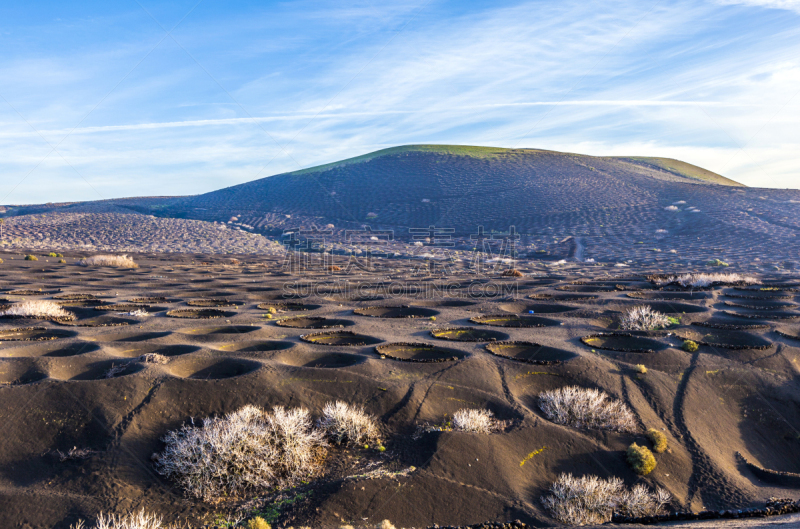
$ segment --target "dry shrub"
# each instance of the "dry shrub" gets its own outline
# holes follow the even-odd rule
[[[143,509],[137,513],[132,513],[125,515],[116,515],[112,514],[106,515],[102,513],[98,516],[95,524],[92,529],[166,529],[167,526],[163,525],[162,518],[155,516],[157,515],[146,513]],[[70,529],[87,529],[82,520],[70,526]]]
[[[160,473],[176,481],[189,494],[209,502],[226,497],[241,497],[247,494],[256,494],[295,485],[318,474],[325,454],[325,441],[321,431],[313,429],[309,411],[303,408],[286,410],[282,407],[275,407],[271,413],[251,405],[222,417],[206,419],[201,427],[186,426],[165,436],[166,449],[155,456],[156,466]]]
[[[637,373],[642,374],[646,374],[648,371],[645,365],[641,364],[635,364],[634,369]]]
[[[625,312],[621,320],[620,327],[624,330],[653,330],[667,327],[670,323],[669,318],[665,315],[659,312],[653,310],[648,306],[636,306]]]
[[[384,519],[381,523],[376,526],[376,529],[396,529],[396,528],[388,519]]]
[[[747,285],[759,284],[760,280],[752,276],[748,276],[735,273],[691,273],[678,276],[672,276],[660,277],[655,280],[656,285],[661,286],[676,284],[685,287],[703,288],[715,285],[738,285],[742,284]]]
[[[166,356],[156,353],[146,353],[137,358],[139,361],[145,363],[161,364],[165,364],[170,360]]]
[[[480,409],[459,409],[453,416],[452,424],[454,430],[466,432],[488,434],[492,433],[494,426],[493,414],[490,410]]]
[[[14,304],[6,310],[0,313],[0,317],[24,317],[42,319],[75,320],[76,316],[63,308],[55,302],[47,300],[31,300]]]
[[[502,272],[502,276],[507,277],[523,277],[524,275],[523,273],[518,270],[514,269],[509,269]]]
[[[326,403],[323,410],[323,417],[318,421],[318,425],[325,434],[337,444],[344,442],[351,444],[363,444],[371,442],[378,442],[380,438],[378,427],[371,415],[366,414],[363,407],[351,406],[341,401]]]
[[[570,386],[540,393],[538,397],[538,405],[547,418],[553,422],[578,428],[613,430],[623,432],[634,432],[637,428],[637,423],[633,414],[623,402],[611,398],[605,393],[599,390],[583,388],[576,386]]]
[[[657,453],[662,453],[666,451],[668,447],[668,441],[666,435],[662,432],[653,428],[647,430],[646,434],[648,438],[654,446],[653,450]]]
[[[247,521],[247,529],[271,529],[271,525],[265,521],[263,517],[257,516]]]
[[[627,461],[636,473],[643,476],[648,474],[654,470],[657,464],[652,452],[646,447],[637,445],[636,443],[632,443],[627,450]]]
[[[114,255],[98,255],[82,259],[78,264],[82,266],[105,266],[123,268],[138,268],[138,264],[126,255],[122,255],[118,256]]]
[[[342,268],[336,265],[331,265],[327,267],[328,272],[329,271],[341,271],[342,269]]]
[[[657,489],[653,494],[642,484],[635,485],[630,491],[626,490],[621,479],[615,478],[604,480],[596,476],[574,477],[570,474],[561,474],[549,489],[550,495],[541,497],[541,502],[551,515],[560,522],[569,525],[603,524],[610,521],[614,512],[629,516],[641,517],[659,514],[671,500],[671,495],[663,489]]]

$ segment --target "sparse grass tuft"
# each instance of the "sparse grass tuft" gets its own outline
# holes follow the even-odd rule
[[[699,347],[699,345],[695,342],[691,340],[685,340],[683,343],[682,348],[686,351],[692,353],[697,351]]]
[[[274,407],[271,413],[254,406],[249,405],[223,417],[206,419],[201,427],[189,426],[168,433],[164,439],[166,446],[164,451],[155,457],[158,471],[177,482],[188,494],[207,501],[236,497],[290,487],[317,475],[325,454],[325,443],[322,431],[313,429],[309,411],[303,408],[286,410],[282,407]]]
[[[77,317],[72,313],[66,310],[56,303],[48,300],[31,300],[14,304],[6,310],[0,313],[0,317],[24,317],[40,319],[73,320]]]
[[[570,474],[561,474],[549,489],[550,495],[541,497],[541,502],[553,517],[560,522],[569,525],[603,524],[610,521],[615,510],[624,515],[637,517],[657,515],[663,511],[663,507],[671,502],[671,495],[663,489],[657,489],[653,494],[642,484],[635,485],[630,491],[625,488],[621,479],[615,477],[605,480],[595,476],[574,477]]]
[[[130,258],[125,255],[98,255],[82,259],[78,264],[81,266],[91,267],[89,266],[105,266],[121,268],[138,268],[138,265]]]
[[[596,389],[583,388],[576,386],[570,386],[543,392],[538,395],[538,403],[539,407],[548,419],[556,423],[579,428],[600,429],[624,432],[634,432],[637,428],[637,423],[633,414],[623,402],[611,398],[605,393]]]
[[[659,312],[653,310],[648,306],[637,306],[625,312],[621,320],[620,327],[625,330],[654,330],[663,328],[670,325],[670,319],[665,315]]]
[[[653,451],[657,453],[662,453],[666,451],[668,447],[668,443],[666,435],[662,432],[653,428],[647,429],[646,435],[653,445]]]
[[[492,411],[484,409],[460,409],[453,415],[452,424],[454,430],[458,431],[475,433],[490,434],[494,429],[494,421]]]
[[[648,474],[655,468],[657,463],[651,451],[646,447],[637,445],[636,443],[632,443],[627,450],[627,461],[636,473],[643,476]]]
[[[363,407],[351,406],[341,401],[326,403],[323,410],[323,417],[318,421],[318,425],[331,440],[337,444],[344,442],[355,445],[359,445],[372,442],[378,442],[380,438],[378,427],[373,417],[365,413]]]

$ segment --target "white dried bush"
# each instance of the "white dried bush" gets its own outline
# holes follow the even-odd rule
[[[351,444],[362,444],[380,441],[380,436],[378,427],[373,417],[365,412],[363,407],[352,406],[342,401],[327,402],[323,409],[323,416],[318,422],[319,428],[333,441],[337,444],[344,442]]]
[[[91,529],[167,529],[163,524],[162,518],[152,514],[146,513],[143,509],[137,513],[132,513],[125,515],[116,515],[112,514],[106,515],[102,513],[98,516],[95,524]],[[82,520],[70,526],[70,529],[87,529]]]
[[[137,358],[139,361],[145,363],[166,364],[169,360],[167,356],[156,353],[146,353]]]
[[[671,495],[663,489],[657,489],[654,493],[650,493],[645,485],[639,484],[629,491],[625,488],[621,479],[615,477],[605,480],[595,476],[574,477],[570,474],[561,474],[549,489],[550,495],[541,497],[541,502],[551,515],[560,522],[569,525],[603,524],[610,521],[614,512],[629,516],[646,516],[657,515],[663,511],[663,507],[671,501]]]
[[[676,206],[672,205],[664,208],[667,211],[679,211],[679,208]]]
[[[83,258],[78,264],[82,266],[106,266],[122,268],[138,268],[138,264],[126,255],[96,255],[87,258]]]
[[[26,317],[44,319],[74,320],[76,316],[63,308],[54,301],[44,300],[30,300],[17,303],[0,313],[0,317],[4,316],[15,317]]]
[[[648,306],[636,306],[625,312],[620,323],[620,327],[625,330],[653,330],[667,327],[670,323],[669,318],[665,315],[659,312],[653,310]]]
[[[740,284],[749,285],[760,284],[760,280],[754,277],[735,273],[692,273],[678,276],[668,276],[655,281],[658,286],[663,286],[671,284],[677,284],[684,287],[704,288],[715,284],[722,285]]]
[[[313,429],[309,412],[304,407],[286,410],[282,407],[274,407],[271,413],[254,406],[249,405],[223,417],[206,419],[201,427],[186,426],[165,436],[166,450],[155,456],[157,469],[162,474],[176,481],[188,494],[207,501],[213,501],[222,497],[240,497],[293,486],[318,474],[325,455],[325,440],[321,431]]]
[[[637,422],[632,412],[623,402],[611,398],[605,393],[596,389],[583,388],[576,386],[570,386],[543,392],[538,395],[538,405],[547,418],[553,422],[578,428],[582,428],[612,430],[622,432],[633,432],[637,430]]]
[[[488,434],[492,432],[494,428],[494,421],[492,411],[483,409],[459,409],[453,416],[453,429],[457,431]]]

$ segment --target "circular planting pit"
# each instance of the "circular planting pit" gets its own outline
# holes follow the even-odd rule
[[[5,294],[15,296],[39,296],[48,295],[53,292],[39,291],[41,290],[35,290],[17,289],[19,290],[14,290],[6,292]]]
[[[254,353],[278,351],[289,349],[295,345],[294,342],[273,340],[272,341],[256,342],[248,342],[227,344],[219,345],[218,348],[224,351],[229,352]]]
[[[230,326],[208,327],[203,327],[183,330],[182,333],[185,334],[205,336],[210,335],[231,335],[246,334],[262,329],[258,326],[246,325],[228,325]]]
[[[413,300],[408,303],[411,305],[421,307],[431,307],[454,308],[470,306],[474,305],[475,302],[462,299],[444,299],[442,300],[427,300],[417,301]]]
[[[278,302],[274,303],[261,303],[257,305],[257,308],[261,310],[267,310],[274,309],[277,311],[289,311],[294,312],[315,310],[321,307],[321,305],[313,304],[308,304],[300,302]]]
[[[97,299],[91,300],[71,300],[57,301],[56,303],[60,306],[64,307],[85,308],[93,308],[105,305],[107,304],[103,301]]]
[[[750,291],[746,292],[738,291],[729,291],[723,294],[726,298],[757,300],[772,300],[791,299],[795,297],[796,293],[791,292],[773,291]]]
[[[776,329],[776,333],[782,337],[791,339],[796,340],[800,340],[800,329]]]
[[[169,300],[165,297],[140,297],[138,298],[132,298],[128,300],[128,302],[138,304],[149,304],[166,302]]]
[[[296,367],[315,368],[341,368],[348,367],[360,364],[366,361],[365,357],[357,355],[345,353],[305,353],[301,354],[285,354],[280,356],[277,360],[283,364]]]
[[[711,319],[701,322],[693,322],[692,325],[700,327],[727,330],[751,330],[768,329],[770,325],[763,323],[754,323],[748,324],[736,319],[711,317]]]
[[[112,333],[99,336],[93,339],[98,341],[109,342],[125,341],[126,342],[136,342],[153,340],[173,334],[169,332],[147,332],[143,333],[139,332],[121,332],[119,333]]]
[[[154,307],[150,305],[126,303],[121,303],[119,304],[115,304],[99,305],[94,307],[94,311],[119,312],[129,312],[144,311],[150,313],[160,312],[166,309],[162,307]]]
[[[600,296],[592,295],[568,294],[548,294],[532,294],[527,297],[533,300],[542,300],[553,301],[572,302],[589,301],[597,299]]]
[[[469,321],[477,324],[501,327],[518,328],[531,328],[552,327],[562,325],[559,321],[532,315],[500,314],[494,314],[492,315],[485,315],[473,317]]]
[[[533,304],[521,302],[515,302],[498,305],[500,309],[512,313],[529,313],[533,310],[533,314],[551,314],[562,313],[576,310],[578,308],[565,305],[550,303],[537,303]]]
[[[64,293],[53,296],[53,299],[57,300],[70,301],[77,301],[98,300],[98,297],[96,295],[87,293]]]
[[[212,319],[226,317],[230,317],[236,313],[225,312],[215,309],[199,309],[179,309],[171,310],[166,313],[167,317],[193,319]]]
[[[769,311],[745,312],[723,311],[724,314],[740,318],[774,320],[794,320],[800,318],[800,313],[784,311]]]
[[[658,301],[670,301],[674,300],[679,301],[703,300],[712,298],[710,293],[701,291],[685,292],[668,292],[656,291],[654,292],[630,292],[625,295],[628,297],[634,299]]]
[[[592,293],[595,292],[615,292],[620,290],[614,285],[564,285],[555,288],[558,290],[572,292]]]
[[[180,356],[202,350],[197,346],[181,344],[177,345],[143,344],[138,343],[136,344],[121,344],[118,349],[113,352],[115,356],[134,358],[146,354],[153,353],[168,357]]]
[[[70,337],[76,334],[57,330],[49,329],[45,327],[23,327],[25,328],[4,329],[0,330],[0,342],[7,341],[46,341]]]
[[[90,364],[86,370],[76,375],[70,377],[67,375],[63,377],[75,381],[100,380],[118,378],[134,374],[143,370],[145,366],[137,362],[126,360],[112,360],[108,361],[103,361]]]
[[[429,308],[405,306],[399,307],[385,307],[377,306],[375,307],[358,308],[354,310],[354,314],[365,316],[381,318],[426,318],[438,315],[440,312]]]
[[[373,345],[382,341],[382,340],[369,336],[357,334],[351,331],[334,331],[328,332],[313,333],[299,336],[302,341],[318,345],[341,346],[362,346]]]
[[[735,350],[752,349],[764,350],[769,348],[774,344],[761,336],[741,331],[731,330],[716,329],[708,331],[697,331],[688,329],[681,332],[679,338],[686,340],[692,340],[699,344],[720,348]]]
[[[342,319],[338,319],[319,317],[312,317],[300,316],[276,321],[276,325],[283,327],[294,328],[320,329],[339,328],[348,327],[354,325],[353,321]]]
[[[104,316],[106,315],[97,317],[77,320],[78,321],[55,321],[57,324],[70,327],[116,327],[139,323],[138,321],[114,316]]]
[[[495,342],[486,344],[485,348],[492,354],[507,359],[537,365],[555,365],[571,359],[577,356],[576,354],[571,352],[530,342],[520,341],[508,341],[504,342]]]
[[[747,309],[751,310],[764,311],[787,310],[796,308],[798,305],[794,303],[772,300],[749,300],[745,301],[725,301],[724,305],[731,307]]]
[[[445,340],[467,342],[482,342],[507,340],[510,336],[505,333],[497,331],[470,327],[451,327],[431,330],[431,335],[436,338]]]
[[[203,380],[215,380],[231,378],[248,374],[255,371],[261,367],[259,363],[247,360],[230,358],[219,360],[220,359],[207,358],[207,359],[188,361],[175,366],[170,366],[170,371],[172,374],[180,377]]]
[[[93,343],[79,342],[66,345],[56,342],[54,343],[45,343],[34,345],[26,346],[10,349],[0,350],[0,355],[8,357],[56,357],[54,358],[75,356],[96,351],[100,349],[98,345]]]
[[[0,361],[0,385],[21,385],[34,383],[45,379],[49,376],[26,358],[19,360],[14,360]]]
[[[383,358],[387,358],[398,361],[424,363],[438,363],[443,362],[456,361],[466,356],[465,353],[424,343],[393,343],[389,344],[381,345],[375,347],[375,352]]]
[[[244,303],[236,301],[232,301],[225,299],[196,299],[194,300],[190,300],[185,303],[189,306],[196,307],[216,307],[218,308],[235,307],[241,306]]]
[[[702,306],[676,302],[660,302],[657,301],[648,303],[624,305],[625,309],[629,309],[638,306],[646,305],[655,311],[666,314],[680,314],[685,313],[687,314],[708,312],[708,308]]]
[[[581,342],[590,348],[633,353],[655,353],[659,351],[667,349],[668,345],[646,336],[641,336],[630,333],[599,333],[581,338]]]

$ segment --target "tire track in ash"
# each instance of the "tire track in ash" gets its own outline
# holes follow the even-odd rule
[[[673,417],[692,461],[692,473],[689,479],[686,508],[690,506],[697,493],[701,491],[701,485],[717,492],[728,502],[735,505],[747,505],[747,498],[715,465],[693,436],[688,428],[684,414],[686,394],[689,381],[696,368],[700,353],[698,351],[693,354],[689,368],[684,372],[678,387],[673,407]]]

